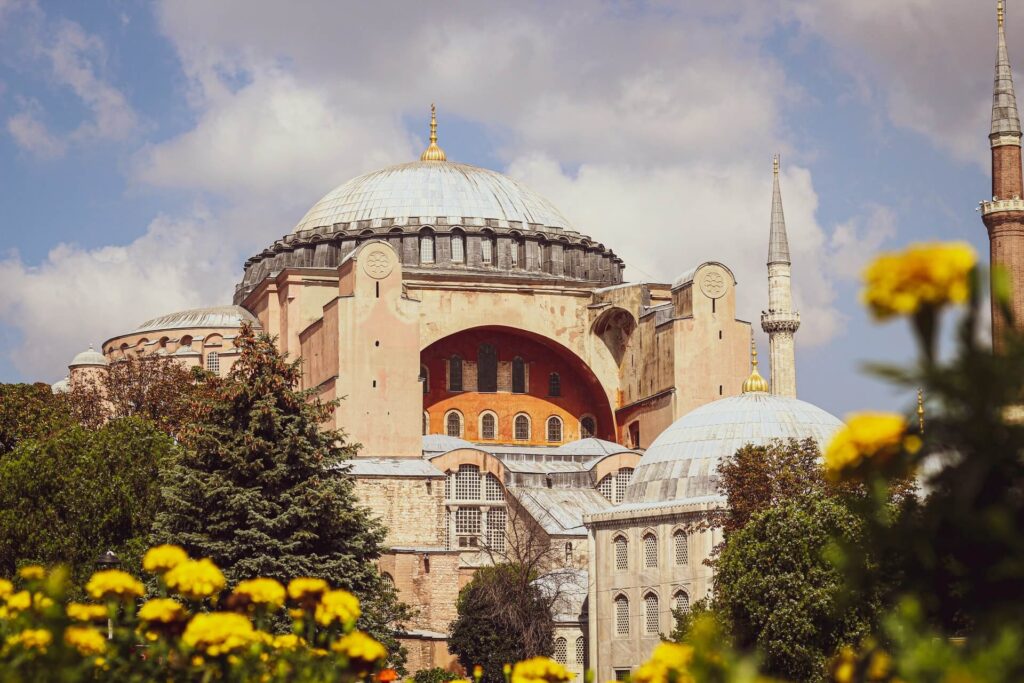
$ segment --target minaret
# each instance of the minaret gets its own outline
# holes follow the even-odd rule
[[[998,269],[1005,273],[1009,283],[1010,306],[1017,329],[1024,329],[1024,203],[1022,199],[1021,130],[1005,36],[1003,0],[997,2],[997,48],[990,138],[992,161],[992,200],[981,202],[981,213],[990,238],[990,262],[994,278]],[[992,319],[992,334],[994,347],[997,352],[1003,345],[1003,331],[1007,323],[993,300]]]
[[[772,395],[796,398],[795,354],[794,337],[800,323],[799,314],[792,311],[791,264],[779,180],[779,158],[776,154],[773,159],[773,192],[768,261],[769,306],[767,312],[762,313],[762,329],[769,335],[770,351],[770,386]]]

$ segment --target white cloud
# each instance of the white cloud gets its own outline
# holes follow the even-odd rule
[[[896,236],[896,214],[891,208],[879,205],[869,206],[866,215],[859,216],[836,226],[829,239],[828,249],[833,270],[838,276],[848,279],[858,279],[868,262],[888,240]]]
[[[19,147],[40,159],[53,159],[62,156],[65,152],[66,146],[63,141],[49,131],[44,123],[37,118],[35,108],[26,108],[7,119],[7,130]]]

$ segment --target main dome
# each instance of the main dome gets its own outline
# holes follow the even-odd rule
[[[295,227],[295,232],[367,220],[444,217],[450,225],[469,224],[490,219],[566,230],[572,229],[570,223],[549,201],[509,177],[487,169],[465,164],[442,161],[420,161],[392,166],[357,177],[337,187],[313,205]]]
[[[812,404],[793,398],[776,396],[763,392],[748,392],[738,396],[721,399],[695,409],[676,421],[657,437],[642,457],[627,487],[625,498],[626,503],[652,503],[717,495],[717,471],[719,463],[747,444],[758,446],[777,440],[813,438],[823,450],[831,438],[843,425],[838,418]]]

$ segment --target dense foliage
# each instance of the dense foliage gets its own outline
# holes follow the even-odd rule
[[[54,395],[49,385],[41,383],[33,384],[0,384],[0,459],[15,448],[23,439],[44,438],[75,423],[70,414],[65,403]]]

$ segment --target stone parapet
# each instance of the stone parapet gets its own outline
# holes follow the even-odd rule
[[[1012,199],[997,199],[990,201],[984,201],[980,203],[980,209],[983,217],[993,214],[1009,212],[1022,212],[1024,215],[1024,199],[1016,198]]]
[[[800,317],[798,313],[788,312],[784,313],[763,313],[761,319],[762,330],[768,333],[778,332],[780,331],[795,332],[799,329],[800,323]]]

